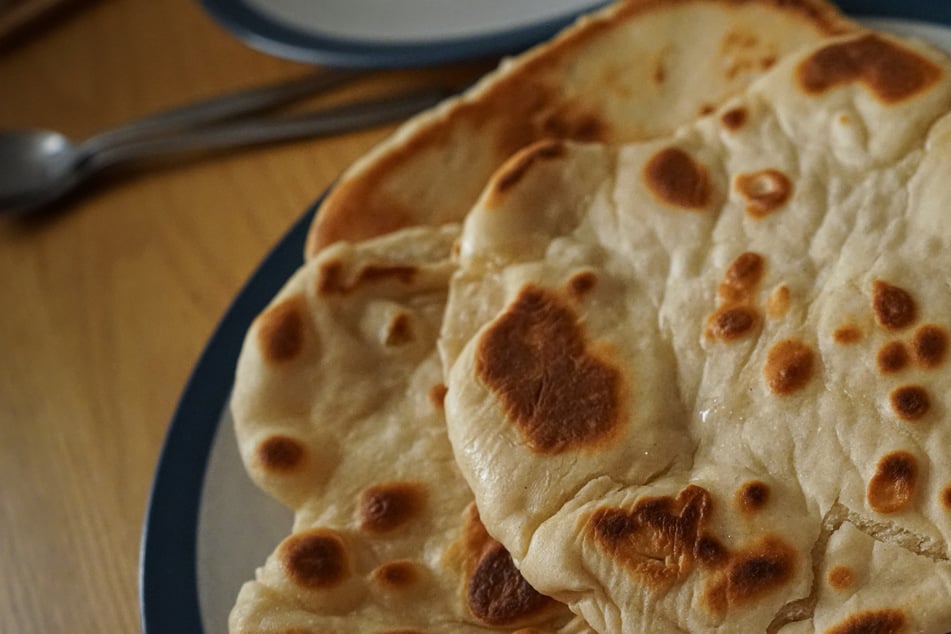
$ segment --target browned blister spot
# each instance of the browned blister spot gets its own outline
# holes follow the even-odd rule
[[[567,286],[568,294],[575,298],[579,298],[593,289],[597,283],[597,277],[593,271],[582,271],[572,276],[569,280]]]
[[[393,482],[373,486],[363,491],[359,501],[360,524],[362,529],[370,532],[379,533],[391,531],[417,518],[421,512],[425,502],[425,489],[421,484],[413,482]]]
[[[940,495],[940,500],[945,509],[951,511],[951,485],[944,488]]]
[[[869,482],[867,489],[867,498],[872,509],[883,514],[893,514],[908,509],[913,503],[916,489],[918,473],[917,459],[909,453],[902,451],[896,451],[881,458],[877,466],[876,472]]]
[[[880,280],[876,280],[873,284],[872,306],[878,323],[887,330],[892,331],[902,330],[912,325],[917,317],[917,307],[915,301],[908,291]]]
[[[745,514],[751,514],[761,510],[768,504],[770,497],[770,490],[767,484],[760,481],[751,481],[744,484],[736,493],[736,504],[740,511]]]
[[[650,497],[639,500],[630,508],[605,508],[595,511],[586,523],[586,532],[593,541],[631,574],[654,589],[660,590],[684,579],[698,562],[702,565],[717,565],[726,558],[726,550],[719,542],[705,534],[704,529],[712,512],[712,501],[709,493],[701,487],[691,484],[676,497]]]
[[[833,588],[839,590],[845,590],[852,586],[854,579],[852,571],[849,567],[840,565],[833,568],[829,571],[827,576],[828,584]]]
[[[907,368],[910,360],[906,346],[901,341],[893,341],[884,345],[879,351],[876,358],[878,367],[881,372],[885,374],[891,374],[899,372]]]
[[[760,321],[758,312],[750,306],[740,305],[738,306],[729,306],[719,309],[711,315],[708,320],[707,337],[724,341],[733,341],[754,333]]]
[[[372,580],[384,588],[396,590],[402,590],[410,587],[414,585],[419,581],[420,573],[417,564],[408,560],[397,560],[380,565],[372,571],[370,576]]]
[[[769,350],[763,372],[767,384],[773,393],[780,395],[789,395],[804,388],[814,375],[815,354],[811,347],[802,341],[795,339],[788,339],[779,342]]]
[[[729,110],[722,114],[720,118],[722,125],[730,130],[735,131],[742,127],[746,122],[748,118],[748,111],[743,107],[737,107]]]
[[[326,589],[337,585],[350,575],[347,547],[343,540],[336,532],[326,529],[313,529],[308,531],[295,534],[285,540],[279,547],[277,555],[288,577],[298,585],[310,589]]]
[[[941,365],[947,356],[948,346],[948,335],[946,329],[940,326],[932,324],[927,324],[919,328],[914,335],[912,345],[916,362],[924,368],[932,369]]]
[[[554,140],[550,140],[537,143],[520,153],[509,162],[505,166],[495,179],[494,184],[494,194],[504,194],[522,180],[531,167],[540,161],[558,158],[564,155],[565,148],[562,142]]]
[[[732,554],[727,567],[708,584],[704,596],[706,606],[715,614],[723,614],[733,608],[741,607],[777,591],[792,580],[797,568],[797,552],[779,537],[767,535],[751,546]]]
[[[785,284],[781,284],[773,290],[767,300],[767,313],[771,318],[776,319],[783,317],[788,312],[791,301],[791,294],[789,289]]]
[[[469,579],[467,595],[467,599],[470,610],[474,616],[484,623],[495,626],[502,626],[522,622],[526,619],[552,608],[555,604],[553,600],[535,591],[522,576],[515,566],[509,553],[500,545],[496,545],[483,556]]]
[[[925,91],[941,77],[942,71],[936,64],[917,53],[876,34],[868,34],[858,38],[824,47],[802,62],[797,70],[798,81],[807,94],[820,94],[830,89],[854,82],[860,82],[883,102],[891,104],[911,98]]]
[[[643,172],[644,181],[650,191],[661,201],[670,205],[691,210],[701,210],[708,206],[712,198],[713,190],[706,167],[698,163],[688,154],[679,148],[669,147],[657,153],[646,165]]]
[[[718,293],[724,304],[709,316],[706,333],[708,338],[724,341],[732,341],[754,333],[761,322],[759,312],[750,304],[765,273],[765,261],[758,253],[746,252],[736,258],[728,268],[718,289]]]
[[[306,453],[304,446],[296,439],[280,435],[276,435],[268,438],[258,445],[256,451],[257,461],[265,471],[275,473],[288,473],[294,471],[304,460]]]
[[[387,327],[384,343],[387,346],[398,346],[413,342],[414,336],[410,316],[405,313],[400,313],[395,315]]]
[[[305,338],[305,317],[307,309],[306,301],[302,295],[294,295],[271,306],[258,318],[258,341],[262,355],[266,361],[273,363],[279,363],[291,361],[299,355],[303,349]]]
[[[736,258],[728,268],[718,290],[721,299],[728,302],[742,301],[751,299],[758,286],[762,280],[765,273],[765,259],[760,255],[753,252],[745,252]]]
[[[622,376],[618,369],[589,351],[585,336],[575,314],[552,293],[534,286],[525,287],[516,300],[479,340],[475,366],[475,374],[499,399],[509,420],[518,428],[525,443],[537,452],[553,454],[592,446],[613,435],[622,423]]]
[[[931,401],[927,391],[923,387],[912,385],[910,386],[903,386],[896,389],[891,393],[889,398],[893,411],[902,419],[908,421],[915,421],[919,420],[927,414],[931,406]]]
[[[859,342],[863,336],[862,330],[857,326],[853,324],[848,324],[838,327],[833,334],[833,338],[836,343],[843,345],[850,345]]]
[[[767,169],[756,172],[738,175],[735,180],[735,185],[738,192],[746,201],[746,212],[755,218],[762,218],[782,208],[788,201],[792,194],[793,189],[791,180],[781,171],[774,169]]]
[[[885,609],[865,612],[848,617],[847,619],[827,630],[825,634],[906,634],[908,630],[908,624],[904,612],[899,609]]]
[[[446,395],[448,394],[448,389],[446,385],[442,383],[438,383],[430,388],[429,397],[431,404],[437,409],[441,409],[444,407]]]

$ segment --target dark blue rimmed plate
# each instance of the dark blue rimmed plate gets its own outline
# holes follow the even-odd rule
[[[306,232],[320,201],[316,202],[295,224],[255,272],[223,318],[195,368],[175,412],[158,465],[146,519],[141,552],[140,589],[142,626],[144,634],[222,634],[227,632],[227,616],[242,582],[252,578],[255,569],[291,530],[291,513],[257,490],[244,473],[226,408],[239,351],[250,323],[301,264]],[[925,37],[951,51],[951,29],[940,25],[951,25],[951,3],[928,0],[870,0],[866,2],[843,0],[841,6],[855,16],[874,15],[901,19],[867,20],[876,27]]]

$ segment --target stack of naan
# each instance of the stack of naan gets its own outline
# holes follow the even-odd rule
[[[240,592],[229,623],[232,634],[485,632],[826,632],[834,634],[951,633],[951,446],[949,346],[951,290],[951,60],[927,44],[864,30],[816,0],[628,0],[583,19],[550,42],[506,62],[469,92],[410,122],[346,173],[320,209],[308,241],[307,261],[253,325],[242,350],[232,404],[243,459],[254,481],[296,511],[293,530]]]

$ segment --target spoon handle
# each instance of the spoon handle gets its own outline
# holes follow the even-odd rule
[[[351,103],[298,116],[250,118],[203,128],[187,129],[173,136],[144,139],[107,148],[88,157],[81,167],[87,176],[114,165],[158,156],[204,150],[219,150],[287,140],[336,134],[399,120],[435,105],[450,94],[447,90],[430,88],[371,100]]]
[[[113,146],[169,133],[177,134],[187,129],[226,120],[230,118],[257,113],[299,100],[305,97],[328,91],[365,75],[366,71],[347,69],[326,69],[292,79],[209,98],[160,112],[101,133],[85,141],[78,147],[82,156],[104,151]]]

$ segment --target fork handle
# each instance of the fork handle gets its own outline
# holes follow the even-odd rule
[[[346,69],[326,69],[295,78],[213,97],[163,111],[123,125],[90,138],[80,145],[80,153],[91,154],[102,151],[112,146],[154,137],[163,134],[178,134],[185,130],[222,121],[239,116],[254,114],[299,100],[305,97],[325,92],[366,75],[366,71]]]
[[[399,120],[435,105],[449,95],[448,90],[429,88],[372,100],[357,102],[297,116],[249,118],[204,128],[187,129],[174,136],[151,138],[113,146],[89,156],[81,166],[89,175],[115,165],[163,155],[241,147],[308,137],[333,135]]]

